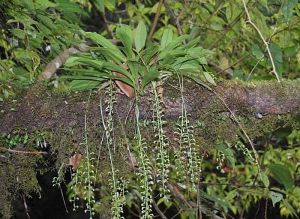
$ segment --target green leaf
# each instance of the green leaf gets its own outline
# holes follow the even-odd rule
[[[204,71],[203,73],[206,80],[211,84],[216,86],[216,84],[212,76],[211,77],[211,73]]]
[[[24,40],[26,35],[25,31],[17,28],[16,29],[12,29],[11,31],[13,35],[20,39]]]
[[[173,38],[173,31],[170,29],[168,28],[164,30],[162,37],[161,44],[161,48],[164,49],[168,44],[172,42]]]
[[[133,82],[134,82],[134,80],[131,74],[122,67],[119,66],[113,63],[107,62],[103,64],[103,67],[107,69],[108,70],[117,72],[122,74],[132,81]],[[130,84],[131,86],[132,84],[132,83]]]
[[[132,31],[128,25],[119,25],[116,30],[116,34],[117,38],[121,40],[125,48],[125,51],[124,51],[129,58],[132,58],[133,56],[132,48],[133,40],[132,35]]]
[[[284,165],[280,164],[270,164],[269,167],[269,169],[274,179],[284,186],[286,190],[287,190],[293,187],[294,183],[292,176],[288,167]]]
[[[115,10],[116,0],[104,0],[105,7],[111,11],[114,11]]]
[[[143,50],[141,55],[143,59],[146,64],[149,64],[150,62],[153,58],[153,56],[157,54],[159,50],[159,46],[155,44],[151,44],[150,46],[147,46],[145,50]]]
[[[188,49],[187,54],[192,57],[194,58],[198,58],[205,57],[207,56],[208,50],[204,49],[201,47],[196,47]]]
[[[283,57],[281,48],[276,44],[275,43],[271,43],[270,45],[270,49],[272,54],[272,56],[275,62],[282,63],[283,61]]]
[[[91,67],[97,68],[98,69],[102,69],[103,64],[104,62],[100,60],[96,60],[91,58],[81,57],[70,57],[66,62],[64,65],[67,67],[69,67],[79,65],[85,65]]]
[[[103,13],[104,13],[105,9],[104,0],[95,0],[95,4],[99,11]]]
[[[159,71],[156,69],[152,69],[144,75],[142,82],[142,87],[143,89],[152,81],[158,78],[159,76]]]
[[[275,204],[279,202],[283,199],[283,195],[280,193],[272,191],[270,191],[269,196],[269,198],[271,198],[273,206],[274,208],[275,206]]]
[[[257,44],[253,44],[255,45],[252,45],[251,49],[252,53],[255,57],[258,61],[259,60],[263,58],[264,57],[264,53],[263,53],[260,48]]]
[[[110,41],[105,38],[99,34],[91,32],[85,32],[84,35],[89,38],[93,40],[93,41],[99,45],[100,45],[105,48],[111,49],[115,54],[116,58],[117,56],[119,60],[125,61],[125,57],[124,56],[117,46],[116,46]]]
[[[282,77],[283,69],[283,56],[281,48],[276,44],[275,43],[271,43],[270,45],[270,49],[274,62],[276,70],[280,78]]]
[[[224,154],[226,159],[230,162],[232,166],[236,166],[235,165],[236,160],[234,156],[233,150],[226,145],[224,144],[216,144],[215,147],[217,150]]]
[[[261,179],[265,187],[268,188],[270,184],[267,174],[264,172],[262,172],[261,175]]]
[[[100,81],[84,80],[74,80],[70,82],[69,86],[71,90],[76,91],[88,90],[93,89],[98,87],[101,83]]]
[[[164,59],[166,55],[171,53],[173,54],[175,49],[181,50],[181,52],[184,52],[184,48],[179,47],[183,44],[184,40],[188,38],[188,35],[183,35],[181,36],[176,38],[171,42],[164,48],[160,48],[161,52],[159,55],[159,60]]]
[[[90,50],[93,51],[101,53],[101,55],[103,55],[108,62],[110,60],[116,63],[117,64],[121,65],[124,61],[125,60],[121,58],[123,57],[118,56],[120,55],[117,53],[121,51],[117,51],[109,48],[97,47],[90,47]]]
[[[137,62],[138,61],[133,61],[129,60],[127,63],[128,67],[130,71],[130,73],[133,79],[133,81],[137,81],[139,76],[139,73],[143,73],[139,70],[141,70],[141,63]]]
[[[102,71],[89,69],[77,69],[71,68],[73,69],[63,68],[66,70],[70,71],[76,75],[66,75],[59,77],[62,79],[69,79],[73,80],[77,79],[84,80],[94,80],[101,81],[104,79],[109,79],[110,77],[110,76],[109,72]]]
[[[147,32],[146,27],[143,21],[141,20],[138,24],[137,29],[136,27],[135,40],[135,47],[137,52],[138,52],[142,49],[144,48],[146,41],[147,36]]]
[[[292,17],[293,13],[294,10],[293,10],[298,2],[298,0],[283,0],[282,8],[283,16],[284,14],[284,18],[287,22]]]

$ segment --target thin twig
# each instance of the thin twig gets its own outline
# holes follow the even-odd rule
[[[39,151],[29,151],[15,150],[3,147],[0,147],[0,150],[9,152],[13,153],[26,154],[31,155],[35,155],[48,154],[47,152]]]
[[[177,199],[184,203],[188,208],[192,208],[197,209],[197,204],[191,201],[187,201],[184,196],[178,189],[177,187],[172,185],[171,183],[167,182],[167,186],[170,191],[171,194]],[[213,219],[221,219],[221,217],[215,214],[209,210],[203,207],[202,206],[201,211],[208,216]]]
[[[156,211],[162,219],[167,219],[167,218],[164,214],[159,208],[155,200],[153,200],[153,205]]]
[[[101,13],[104,23],[106,30],[109,36],[113,39],[115,39],[114,35],[112,31],[109,26],[108,21],[106,17],[105,13]]]
[[[258,65],[262,60],[264,57],[264,56],[261,58],[260,58],[251,70],[246,80],[248,80],[246,81],[250,80],[250,78],[252,74]]]
[[[91,4],[96,10],[102,18],[104,23],[105,28],[109,36],[113,39],[115,39],[114,35],[109,26],[108,21],[105,14],[105,10],[104,12],[100,11],[96,5],[94,0],[89,0],[89,1]]]
[[[281,82],[277,72],[276,69],[274,61],[270,50],[268,42],[266,41],[263,35],[259,29],[251,19],[250,14],[248,10],[247,6],[245,2],[245,0],[243,0],[243,3],[244,7],[247,17],[247,22],[252,25],[255,30],[256,30],[264,44],[265,44],[266,48],[267,51],[270,59],[273,70],[272,70],[276,77],[278,82]]]
[[[250,145],[253,151],[256,162],[256,166],[257,164],[259,174],[261,173],[261,169],[258,161],[259,157],[257,152],[252,141],[242,125],[238,120],[237,118],[233,112],[229,107],[225,101],[217,92],[213,91],[212,91],[216,96],[223,104],[232,116],[233,119],[236,123],[246,138]]]
[[[227,70],[238,64],[248,57],[250,55],[246,55],[244,56],[239,59],[234,63],[223,69],[221,69],[215,74],[220,74],[224,72],[227,72]]]
[[[161,10],[164,0],[160,0],[158,4],[157,10],[155,16],[154,20],[151,27],[150,33],[149,33],[147,41],[150,41],[152,38],[157,25]]]
[[[61,194],[62,200],[67,214],[68,212],[69,214],[68,210],[64,196],[61,186],[59,184],[59,189]]]
[[[22,195],[24,207],[26,214],[27,218],[30,219],[31,218],[29,214],[29,211],[25,196],[24,194]]]

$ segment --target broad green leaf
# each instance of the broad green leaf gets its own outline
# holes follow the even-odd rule
[[[255,57],[258,61],[259,60],[263,58],[264,56],[264,54],[257,44],[253,44],[255,45],[252,45],[251,49],[252,53]]]
[[[184,52],[184,48],[180,48],[179,46],[181,46],[183,44],[184,40],[188,38],[188,35],[183,35],[179,37],[178,37],[171,42],[163,49],[162,48],[160,49],[161,51],[159,55],[159,60],[164,59],[166,55],[170,53],[171,51],[172,53],[173,54],[175,48],[177,48],[177,49],[182,51],[183,52]]]
[[[283,195],[280,193],[272,191],[270,191],[269,196],[269,198],[271,198],[273,206],[274,208],[276,204],[276,203],[280,202],[283,198]]]
[[[108,10],[113,11],[115,10],[116,0],[104,0],[104,2],[105,6]]]
[[[11,30],[12,34],[18,38],[23,40],[24,38],[25,40],[26,33],[25,35],[25,31],[17,28],[15,29],[13,29]]]
[[[107,62],[103,64],[103,67],[111,71],[114,71],[122,74],[128,78],[133,82],[134,82],[134,80],[131,74],[126,70],[122,67],[113,63]]]
[[[135,40],[135,47],[137,52],[139,52],[145,45],[147,36],[147,32],[146,27],[143,21],[141,20],[138,24],[137,29],[136,27]]]
[[[118,56],[119,49],[118,51],[117,51],[113,49],[100,47],[90,47],[90,50],[93,51],[101,53],[105,58],[105,59],[109,61],[110,60],[116,63],[117,64],[121,65],[124,61],[122,58],[123,57]]]
[[[168,44],[172,42],[173,38],[173,31],[170,29],[168,28],[164,30],[161,41],[161,49],[163,50]]]
[[[96,60],[91,58],[79,57],[70,57],[66,62],[64,65],[67,67],[69,67],[77,65],[86,65],[92,67],[94,67],[98,69],[102,69],[102,66],[104,62],[100,60]]]
[[[290,189],[294,185],[294,181],[291,174],[289,169],[287,166],[280,164],[270,164],[269,167],[269,169],[274,179],[284,186],[286,190]]]
[[[85,80],[74,80],[69,83],[69,85],[70,89],[74,91],[78,91],[94,89],[98,87],[101,83],[101,81]]]
[[[141,55],[143,59],[146,64],[149,64],[150,62],[153,58],[153,56],[154,56],[158,53],[159,49],[159,46],[155,44],[151,44],[150,46],[147,46],[145,50],[143,50]]]
[[[116,34],[117,38],[121,40],[125,48],[125,51],[124,51],[129,58],[132,58],[133,56],[132,45],[133,43],[132,32],[131,28],[127,25],[119,25],[116,30]]]
[[[268,188],[270,183],[267,175],[265,172],[262,172],[261,175],[261,179],[265,187]]]
[[[294,8],[298,2],[298,0],[283,0],[282,9],[283,14],[286,21],[290,21],[288,20],[292,17],[294,10]]]
[[[142,82],[142,87],[143,89],[152,81],[158,78],[159,76],[159,71],[156,69],[151,69],[150,71],[145,74],[144,75]]]
[[[198,58],[207,56],[208,51],[204,49],[201,47],[196,47],[188,49],[187,54],[190,56],[194,58]]]
[[[93,40],[96,43],[100,45],[105,48],[111,49],[115,54],[116,58],[117,56],[119,60],[121,60],[125,61],[125,57],[124,56],[117,46],[116,46],[110,41],[105,38],[99,34],[91,32],[85,32],[84,35],[89,38]]]
[[[132,81],[126,77],[124,77],[112,76],[114,75],[110,76],[111,79],[121,81],[125,83],[134,88],[134,85]]]
[[[203,73],[206,80],[211,84],[216,86],[216,84],[212,76],[211,77],[211,73],[209,72],[204,71]]]
[[[274,62],[276,69],[277,72],[280,78],[282,77],[283,69],[283,56],[281,48],[276,44],[275,43],[271,43],[270,45],[270,49]]]
[[[270,45],[270,49],[272,54],[272,56],[275,62],[277,62],[282,63],[283,61],[282,51],[280,47],[276,44],[275,43],[271,43]]]
[[[86,69],[68,68],[64,68],[64,69],[69,71],[75,74],[76,75],[66,75],[59,77],[62,79],[72,79],[89,80],[101,80],[110,78],[110,73],[108,72],[96,70],[90,69]]]
[[[36,15],[39,21],[43,23],[43,24],[54,32],[57,28],[57,25],[54,24],[53,20],[51,20],[48,16],[44,16],[44,15],[39,14],[37,15]]]
[[[52,2],[51,2],[48,0],[41,0],[37,1],[38,6],[39,4],[39,9],[42,10],[46,10],[48,8],[52,8],[56,7],[56,4]]]
[[[95,0],[95,4],[99,11],[103,13],[104,13],[105,9],[104,0]]]
[[[130,73],[135,82],[138,80],[139,75],[140,74],[138,73],[143,74],[143,72],[139,72],[141,63],[134,61],[128,61],[127,64],[130,71]]]

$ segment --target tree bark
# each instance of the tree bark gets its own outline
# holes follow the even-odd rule
[[[264,81],[247,83],[238,81],[229,81],[221,82],[214,88],[212,92],[203,87],[191,82],[186,81],[184,85],[184,91],[183,96],[187,111],[191,118],[197,118],[201,115],[209,114],[212,111],[219,113],[223,113],[229,110],[224,105],[225,102],[233,114],[246,114],[260,117],[266,115],[280,115],[285,114],[300,115],[300,81],[287,81],[280,83],[273,81]],[[90,123],[95,126],[99,126],[100,114],[100,99],[103,106],[106,95],[104,91],[94,92],[90,94],[88,92],[67,94],[61,94],[49,91],[43,85],[39,84],[20,95],[18,100],[0,104],[0,134],[6,134],[15,131],[20,131],[31,132],[37,130],[49,130],[63,128],[73,128],[77,126],[83,126],[85,113],[90,119]],[[171,82],[164,85],[164,114],[167,119],[176,119],[181,115],[182,103],[182,96],[179,89],[176,84]],[[128,98],[124,95],[119,93],[116,100],[115,108],[117,119],[134,118],[134,114],[133,99]],[[151,92],[147,92],[141,97],[140,108],[140,113],[141,119],[151,118],[152,115],[150,98]]]

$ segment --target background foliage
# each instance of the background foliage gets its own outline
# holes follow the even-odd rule
[[[197,209],[188,209],[179,201],[171,196],[166,181],[178,182],[178,188],[186,200],[200,202],[214,214],[245,217],[250,217],[253,208],[263,205],[262,209],[267,213],[268,209],[279,211],[282,216],[298,217],[300,207],[299,166],[299,153],[300,132],[290,127],[282,129],[263,137],[255,143],[262,148],[258,152],[260,160],[257,160],[246,141],[230,142],[222,141],[205,152],[194,138],[195,126],[202,126],[202,122],[190,121],[184,112],[177,125],[178,141],[182,146],[182,150],[177,154],[170,154],[170,161],[166,156],[167,141],[163,128],[164,120],[160,96],[155,92],[160,85],[171,76],[178,81],[178,86],[183,90],[181,76],[185,76],[207,87],[214,86],[215,80],[230,79],[239,79],[245,81],[270,80],[275,78],[269,56],[263,42],[253,27],[249,24],[242,1],[234,0],[217,1],[213,0],[156,1],[100,0],[14,0],[0,2],[0,70],[0,101],[13,100],[19,89],[34,84],[47,64],[64,50],[72,46],[76,48],[83,41],[91,45],[91,52],[81,53],[70,58],[53,79],[47,82],[50,87],[65,92],[84,90],[99,89],[105,84],[109,98],[106,102],[102,120],[105,131],[108,161],[107,174],[97,172],[97,150],[93,150],[89,145],[91,140],[84,130],[81,147],[84,158],[73,175],[68,188],[68,198],[74,202],[74,207],[83,207],[91,216],[97,212],[103,214],[106,204],[110,205],[113,217],[129,217],[135,214],[148,218],[157,213],[151,206],[157,205],[169,215],[178,213],[181,218],[197,218]],[[116,163],[115,146],[112,139],[113,133],[113,124],[112,117],[116,91],[111,81],[118,79],[134,88],[136,94],[142,94],[146,85],[153,88],[153,122],[157,157],[149,157],[149,146],[140,132],[132,143],[139,167],[137,176],[130,174]],[[300,60],[299,38],[300,32],[300,3],[295,0],[265,0],[246,2],[252,19],[269,45],[278,75],[282,79],[299,80]],[[39,148],[44,137],[40,134],[32,136],[30,141],[26,137],[17,135],[4,137],[2,144],[11,149],[16,149],[20,142],[27,146],[29,142],[39,142],[33,148]],[[64,173],[69,170],[62,165],[53,183],[59,186],[65,182]],[[34,180],[31,190],[26,187],[18,186],[16,191],[21,191],[27,195],[39,190],[37,184]],[[150,173],[154,164],[160,175],[158,182]],[[0,207],[4,216],[12,214],[5,201],[5,205]],[[152,37],[150,32],[158,10],[160,14]],[[94,186],[101,184],[107,176],[111,179],[107,186]],[[130,183],[140,177],[141,188]],[[77,205],[78,198],[84,200],[85,206]],[[10,195],[5,195],[4,200],[14,200]],[[8,177],[6,173],[1,169],[1,177]],[[15,183],[8,181],[2,184],[10,186]],[[137,131],[142,128],[137,120]],[[119,72],[123,75],[116,76],[112,72]],[[195,191],[195,184],[202,189]],[[168,167],[175,168],[169,173]],[[186,169],[179,170],[182,164]],[[256,167],[258,162],[262,170]],[[27,161],[17,160],[22,164]],[[127,178],[122,178],[124,171]],[[140,112],[137,106],[135,113]],[[127,209],[125,215],[122,209]],[[77,151],[70,151],[69,155]]]

